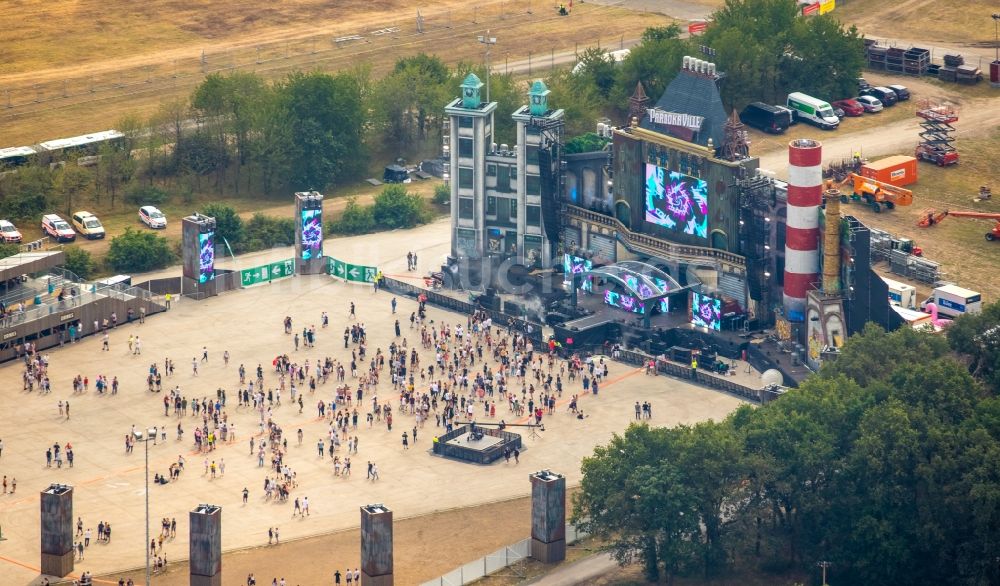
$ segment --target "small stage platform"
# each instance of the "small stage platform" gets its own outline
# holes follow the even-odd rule
[[[434,454],[462,461],[481,464],[489,464],[503,457],[504,450],[508,447],[511,451],[522,448],[522,440],[519,434],[500,430],[495,427],[486,427],[479,425],[475,425],[475,435],[472,431],[472,425],[462,425],[435,439],[432,450]]]
[[[465,432],[460,435],[447,441],[446,444],[456,446],[460,446],[475,450],[483,451],[498,444],[503,443],[503,438],[484,434],[481,436],[473,436],[470,432]]]

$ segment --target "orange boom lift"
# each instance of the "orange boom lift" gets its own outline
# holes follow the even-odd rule
[[[996,222],[990,232],[985,233],[986,240],[993,241],[1000,239],[1000,213],[976,212],[948,211],[950,210],[938,211],[929,208],[922,213],[921,218],[918,222],[918,226],[923,227],[930,227],[939,223],[949,216],[991,220]]]
[[[846,186],[849,182],[853,184],[851,195],[843,194],[840,199],[844,203],[848,203],[848,197],[856,201],[862,200],[871,207],[874,212],[881,212],[883,206],[889,209],[893,209],[897,206],[907,206],[912,204],[913,198],[912,191],[854,173],[850,173],[839,185]]]

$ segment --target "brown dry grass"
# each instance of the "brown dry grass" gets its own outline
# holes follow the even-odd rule
[[[604,47],[638,35],[646,26],[661,25],[669,20],[659,15],[638,13],[612,7],[579,5],[570,17],[558,17],[547,5],[534,1],[532,14],[527,14],[525,0],[503,3],[502,14],[499,3],[425,14],[425,34],[417,34],[413,20],[393,21],[399,14],[365,13],[337,25],[339,32],[316,37],[316,27],[308,27],[308,35],[294,37],[295,28],[271,28],[270,41],[262,42],[259,56],[256,47],[242,38],[219,46],[207,54],[207,64],[203,67],[197,49],[189,45],[182,49],[165,49],[115,61],[116,69],[105,61],[70,69],[49,70],[29,77],[17,74],[0,77],[0,86],[12,94],[0,95],[0,125],[4,130],[4,146],[33,143],[61,136],[70,136],[113,126],[123,114],[149,115],[168,97],[186,97],[208,72],[237,68],[256,71],[271,79],[297,69],[337,70],[368,62],[377,73],[389,68],[396,59],[423,51],[437,54],[450,63],[481,60],[484,52],[475,37],[487,28],[501,40],[492,52],[494,61],[523,59],[533,52],[536,73],[546,68],[551,51],[568,51],[598,43]],[[364,33],[367,39],[337,48],[331,41],[336,34]],[[390,35],[371,35],[372,29],[398,24],[400,31]],[[14,108],[2,108],[9,99]],[[145,65],[137,66],[136,60],[144,60]],[[280,40],[282,34],[292,40]]]
[[[841,0],[836,10],[837,17],[844,22],[857,25],[862,32],[873,33],[892,38],[919,39],[925,42],[959,43],[974,46],[993,46],[994,33],[991,15],[997,8],[996,0],[962,0],[958,2],[943,2],[939,0],[903,0],[899,2],[874,2],[870,0]]]
[[[1000,129],[994,128],[989,134],[956,141],[961,157],[959,165],[948,168],[941,168],[922,162],[918,169],[919,181],[911,187],[914,192],[914,205],[878,214],[860,205],[847,206],[848,211],[873,226],[914,240],[923,250],[926,257],[942,264],[948,279],[958,282],[961,286],[982,292],[987,302],[996,301],[1000,283],[1000,242],[987,242],[983,235],[993,227],[993,221],[959,218],[948,218],[942,223],[932,228],[918,228],[917,223],[923,209],[929,208],[1000,213],[1000,200],[973,203],[973,198],[983,183],[990,184],[996,194],[1000,189],[997,181],[996,162],[1000,156]]]
[[[530,535],[530,496],[512,500],[438,513],[409,519],[394,520],[393,535],[395,584],[416,584],[436,577]],[[272,577],[285,578],[288,584],[317,585],[334,583],[332,577],[335,570],[358,566],[360,546],[360,529],[353,529],[287,543],[277,547],[263,547],[227,553],[223,557],[225,584],[243,584],[247,574],[254,571],[259,585],[269,584]],[[164,586],[186,586],[189,582],[189,567],[185,562],[172,566],[167,573],[154,579],[156,584]],[[112,574],[104,578],[115,582],[121,574]],[[142,571],[131,572],[132,578],[141,578]]]

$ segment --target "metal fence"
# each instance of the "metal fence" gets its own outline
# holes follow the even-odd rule
[[[530,557],[531,539],[527,538],[518,542],[503,547],[483,557],[467,563],[438,578],[422,583],[421,586],[459,586],[470,583],[509,568],[516,568],[521,565]],[[572,524],[566,524],[566,538],[567,544],[573,544],[588,535],[580,531]],[[515,574],[520,577],[524,577],[523,573],[517,573],[515,569]]]
[[[384,277],[380,287],[398,294],[416,298],[421,295],[426,296],[426,302],[439,307],[468,315],[478,311],[484,312],[490,316],[496,326],[505,327],[512,323],[517,331],[525,335],[540,351],[543,340],[542,325],[523,318],[498,311],[486,308],[430,290],[421,288],[405,282],[395,279]]]
[[[613,358],[620,361],[637,365],[647,365],[651,360],[655,360],[657,372],[679,378],[692,380],[702,385],[717,389],[757,403],[766,403],[780,395],[781,391],[768,388],[762,388],[756,389],[737,383],[703,370],[694,369],[687,365],[672,361],[659,357],[655,357],[639,351],[620,349]]]

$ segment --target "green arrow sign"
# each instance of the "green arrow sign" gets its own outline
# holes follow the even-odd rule
[[[330,258],[330,274],[334,276],[339,278],[346,279],[347,277],[346,273],[347,265],[342,261],[335,259]]]
[[[294,275],[294,259],[288,259],[261,266],[241,270],[241,285],[244,287],[250,286],[282,278],[289,277]]]

